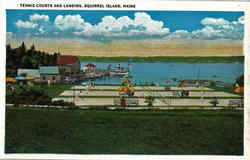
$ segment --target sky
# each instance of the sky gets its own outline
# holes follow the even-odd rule
[[[236,41],[242,42],[244,33],[244,12],[230,12],[208,11],[100,11],[84,11],[76,10],[72,11],[60,10],[6,10],[7,20],[7,41],[10,43],[15,40],[30,40],[35,39],[38,41],[50,40],[53,42],[55,39],[64,43],[70,42],[72,40],[77,40],[78,46],[82,43],[93,45],[101,43],[102,44],[119,41],[144,42],[152,41],[161,43],[164,41],[175,44],[177,42],[204,41],[207,43],[217,41],[222,41],[228,44],[233,43]]]

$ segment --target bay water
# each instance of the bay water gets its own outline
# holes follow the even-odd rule
[[[159,83],[161,85],[176,85],[177,82],[183,80],[199,80],[220,81],[226,83],[234,83],[236,78],[244,73],[244,63],[197,63],[163,62],[133,62],[129,63],[125,62],[116,62],[112,63],[104,62],[95,62],[96,68],[99,69],[107,69],[110,64],[113,68],[119,64],[121,68],[122,67],[129,69],[132,83],[141,84]],[[105,77],[107,78],[96,79],[95,82],[97,84],[113,84],[120,85],[122,78],[116,77]],[[92,62],[81,62],[81,69],[87,64]],[[169,84],[165,82],[169,80]]]

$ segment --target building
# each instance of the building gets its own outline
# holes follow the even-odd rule
[[[89,63],[86,65],[85,66],[83,69],[84,72],[95,73],[96,71],[96,65],[91,63]]]
[[[39,70],[40,74],[40,81],[42,82],[53,83],[57,83],[61,82],[61,77],[59,73],[59,69],[58,66],[40,66]]]
[[[25,76],[23,75],[28,76],[29,76],[33,77],[35,81],[40,81],[40,74],[39,69],[18,69],[17,71],[17,75],[20,76]]]
[[[81,65],[80,62],[77,57],[73,56],[58,56],[57,60],[57,64],[59,67],[60,72],[62,71],[67,74],[76,74],[80,72]]]

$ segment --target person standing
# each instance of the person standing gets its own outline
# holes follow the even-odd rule
[[[125,109],[126,107],[126,99],[122,96],[120,100],[122,108]]]
[[[203,100],[204,92],[204,86],[200,86],[201,93],[200,94],[200,100]]]

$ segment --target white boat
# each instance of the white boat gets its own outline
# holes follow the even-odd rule
[[[111,77],[112,76],[116,76],[120,77],[127,76],[129,74],[128,70],[121,67],[113,67],[115,68],[111,68],[109,73]]]

